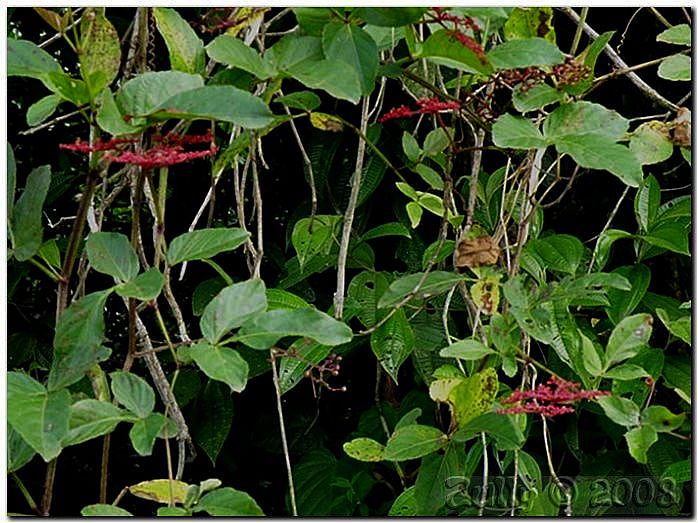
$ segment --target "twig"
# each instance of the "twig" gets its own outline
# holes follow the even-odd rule
[[[80,23],[81,17],[75,20],[63,30],[65,31],[58,32],[43,42],[37,45],[39,48],[43,48],[49,45],[64,35],[65,32],[71,29]],[[84,8],[76,8],[73,14],[76,14]]]
[[[650,98],[665,107],[675,111],[679,108],[661,95],[640,78],[637,74],[631,72],[626,75],[631,82]],[[607,44],[604,48],[604,51],[618,68],[624,69],[628,66],[617,53],[613,50],[611,46]],[[561,7],[557,8],[578,24],[580,20],[579,16],[571,7]],[[584,30],[594,41],[599,35],[596,31],[591,28],[588,24],[583,23]]]
[[[640,11],[641,12],[644,8],[639,6],[635,11],[630,18],[624,29],[623,33],[620,35],[620,39],[618,45],[616,46],[616,50],[619,54],[621,48],[624,43],[626,35],[634,19]]]
[[[40,514],[39,509],[36,503],[28,490],[19,477],[16,472],[12,472],[11,475],[17,486],[33,512]]]
[[[655,16],[665,27],[670,28],[672,27],[672,25],[665,17],[660,14],[658,10],[654,7],[649,7],[650,10]]]
[[[278,417],[279,421],[282,443],[287,471],[287,476],[289,484],[289,490],[292,512],[292,516],[298,516],[293,478],[287,442],[281,399],[281,392],[278,373],[276,366],[276,362],[275,349],[271,347],[270,351],[272,372],[273,382],[275,390]]]
[[[36,132],[51,126],[55,124],[68,119],[76,115],[81,114],[85,107],[81,107],[81,108],[66,114],[57,117],[49,121],[23,131],[19,132],[20,135],[25,136],[33,134]]]
[[[569,54],[574,56],[578,47],[581,37],[583,30],[583,25],[586,21],[587,16],[589,8],[584,6],[581,11],[580,21],[577,26],[571,46]]]
[[[343,315],[346,269],[346,264],[354,216],[358,200],[362,177],[364,159],[365,155],[366,143],[362,138],[358,143],[356,161],[354,174],[351,181],[351,190],[348,204],[345,211],[343,227],[338,257],[337,270],[337,283],[334,298],[334,318],[341,319]],[[363,135],[366,134],[368,122],[369,98],[367,95],[363,100],[360,130]]]
[[[601,231],[598,236],[597,240],[588,268],[587,273],[591,273],[597,256],[600,241],[603,234],[610,226],[614,218],[617,213],[622,202],[626,196],[630,186],[626,186],[623,191],[612,211],[606,223]]]
[[[255,216],[257,233],[256,244],[256,248],[252,278],[260,278],[261,264],[263,257],[263,203],[261,193],[257,163],[257,158],[254,152],[254,147],[251,145],[250,150],[252,166],[253,190],[253,197],[255,208]],[[258,139],[253,133],[252,140],[256,141]]]
[[[481,494],[479,502],[478,512],[478,516],[483,516],[484,514],[488,492],[488,477],[489,467],[485,432],[481,432],[481,440],[483,448],[483,474],[481,488]]]
[[[300,151],[304,164],[307,170],[311,195],[311,211],[308,226],[309,230],[312,230],[312,226],[317,209],[317,196],[313,169],[311,160],[308,156],[293,119],[292,118],[289,122]],[[291,113],[288,107],[284,106],[286,114],[290,116]]]
[[[541,415],[543,426],[543,436],[546,455],[549,471],[554,482],[565,496],[565,516],[570,517],[572,516],[572,496],[570,490],[561,482],[554,469],[551,452],[550,450],[549,435],[546,416]]]
[[[609,79],[626,74],[633,71],[638,70],[655,65],[665,60],[670,56],[673,56],[678,53],[674,53],[671,55],[655,59],[628,67],[624,69],[617,69],[607,74],[594,79],[593,81],[594,87]],[[687,49],[684,53],[689,53]],[[632,119],[637,120],[638,118]]]
[[[478,181],[482,157],[482,150],[481,148],[484,142],[485,133],[484,129],[479,129],[475,135],[475,141],[472,160],[471,173],[469,184],[468,206],[466,216],[466,224],[463,233],[467,234],[472,226],[476,201]]]
[[[517,490],[519,462],[519,450],[515,448],[514,453],[513,466],[514,464],[513,483],[512,489],[511,508],[510,515],[515,517],[515,513],[517,506]]]

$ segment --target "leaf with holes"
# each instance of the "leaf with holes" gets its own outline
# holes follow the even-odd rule
[[[614,329],[609,338],[606,350],[606,360],[608,365],[623,361],[636,355],[647,343],[652,332],[652,316],[648,314],[638,314],[624,318]]]

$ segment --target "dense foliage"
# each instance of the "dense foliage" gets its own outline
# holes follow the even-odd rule
[[[685,10],[642,8],[628,22],[627,11],[559,8],[142,8],[10,9],[7,48],[9,125],[7,156],[8,316],[7,435],[10,512],[57,515],[519,515],[684,514],[691,511],[691,228],[690,16]],[[602,18],[613,30],[597,34]]]

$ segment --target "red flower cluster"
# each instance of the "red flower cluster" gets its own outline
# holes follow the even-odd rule
[[[450,36],[454,38],[460,42],[464,46],[472,50],[483,64],[486,63],[486,58],[485,53],[482,47],[471,37],[466,35],[462,32],[457,29],[449,32]]]
[[[377,122],[381,123],[390,120],[408,117],[418,114],[434,114],[442,111],[455,110],[460,109],[460,103],[453,101],[447,102],[441,101],[437,98],[429,98],[415,101],[419,108],[414,110],[405,105],[392,109],[379,118]]]
[[[117,163],[137,165],[145,169],[170,166],[213,155],[218,152],[211,131],[203,135],[186,135],[182,136],[169,133],[164,136],[158,134],[154,135],[152,139],[157,145],[149,149],[139,152],[122,150],[119,146],[123,144],[130,144],[135,143],[136,139],[117,138],[104,142],[97,140],[92,146],[78,139],[74,144],[60,144],[60,148],[79,152],[84,154],[97,151],[109,151],[103,156],[106,160]],[[194,151],[185,151],[183,145],[209,143],[209,149]]]
[[[461,26],[465,29],[470,29],[473,31],[480,31],[480,27],[476,24],[472,18],[465,16],[462,17],[446,11],[441,7],[434,7],[433,9],[435,21],[442,22],[453,22],[456,27]]]
[[[499,409],[496,413],[503,414],[517,414],[528,413],[539,414],[548,417],[575,412],[574,408],[568,404],[584,399],[588,400],[603,396],[609,395],[610,391],[590,390],[582,390],[579,383],[571,382],[555,377],[551,377],[546,384],[542,384],[534,389],[526,390],[515,390],[509,397],[502,400],[502,404],[516,404],[510,407]]]

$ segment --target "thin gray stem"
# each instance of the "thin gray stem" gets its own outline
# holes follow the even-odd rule
[[[610,226],[614,218],[617,213],[622,202],[625,198],[629,190],[629,186],[626,186],[623,191],[602,230],[599,234],[597,240],[588,268],[587,273],[591,273],[597,256],[598,252],[599,243],[603,234]]]
[[[483,447],[483,474],[481,488],[481,494],[479,502],[478,511],[478,516],[483,516],[484,514],[488,492],[488,477],[489,467],[487,450],[486,443],[486,436],[484,432],[481,432],[481,440]]]

